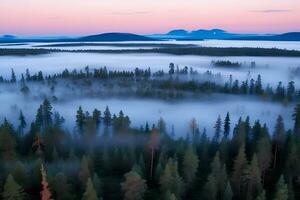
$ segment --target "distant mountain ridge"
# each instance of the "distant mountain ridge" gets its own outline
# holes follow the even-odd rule
[[[54,38],[27,38],[9,37],[5,36],[1,37],[0,35],[0,42],[6,43],[19,42],[111,42],[132,41],[156,41],[157,39],[135,34],[127,33],[120,33],[114,32],[116,33],[106,33],[81,37],[73,38],[60,38],[62,37]]]
[[[82,37],[77,40],[82,41],[152,41],[157,40],[149,37],[134,34],[128,33],[105,33],[103,34],[94,35]]]
[[[6,35],[0,36],[0,43],[9,43],[32,42],[111,42],[134,41],[148,41],[167,40],[171,39],[178,40],[200,40],[209,39],[232,40],[254,40],[277,41],[300,41],[300,32],[292,32],[280,34],[245,34],[231,33],[221,29],[213,29],[209,30],[201,29],[197,30],[189,31],[182,29],[176,29],[164,34],[140,35],[129,33],[114,32],[110,33],[105,33],[80,37],[47,37],[41,38],[37,37],[29,38],[22,38],[11,35]]]
[[[300,41],[300,32],[288,32],[290,33],[278,34],[280,35],[264,36],[258,36],[250,37],[234,38],[236,40],[255,40],[272,41]]]
[[[187,40],[194,40],[215,39],[236,40],[259,40],[280,41],[300,41],[300,32],[293,32],[281,34],[275,35],[277,34],[245,34],[231,33],[221,29],[213,29],[209,30],[201,29],[197,30],[189,31],[182,29],[176,29],[164,34],[153,34],[148,36],[153,38],[160,39],[166,39]]]

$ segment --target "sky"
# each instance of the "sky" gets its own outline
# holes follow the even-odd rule
[[[9,34],[20,36],[77,36],[108,32],[128,32],[140,34],[164,33],[174,29],[183,29],[190,30],[219,28],[230,32],[243,33],[279,33],[295,31],[300,31],[300,0],[0,0],[0,35]]]

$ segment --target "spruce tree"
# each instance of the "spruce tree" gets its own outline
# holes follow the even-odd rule
[[[111,119],[112,121],[111,116],[111,114],[109,109],[107,105],[106,108],[104,112],[104,116],[103,121],[106,127],[110,126],[111,124]]]
[[[215,142],[219,142],[220,138],[221,131],[222,125],[221,116],[219,115],[216,122],[214,127],[215,131],[215,133],[213,139]]]
[[[178,172],[178,166],[177,161],[170,158],[168,161],[162,174],[160,177],[159,184],[160,182],[160,188],[162,192],[166,192],[169,191],[175,195],[176,197],[176,198],[180,199],[184,189],[183,186],[183,182]]]
[[[192,183],[195,178],[199,163],[199,159],[197,155],[193,150],[191,146],[185,151],[185,152],[183,160],[183,176],[185,180],[185,182],[189,185]]]
[[[20,185],[16,182],[11,174],[9,174],[6,179],[4,186],[4,190],[2,194],[2,196],[3,200],[21,200],[25,199],[25,196],[24,191]]]
[[[22,110],[20,110],[19,119],[20,123],[19,126],[20,134],[23,135],[24,133],[24,128],[26,128],[26,124],[27,126],[25,118],[23,114]]]
[[[294,125],[294,133],[298,138],[299,140],[300,138],[300,103],[298,103],[295,108],[294,111],[293,115]]]
[[[146,191],[147,188],[146,181],[142,179],[140,175],[137,173],[133,171],[129,171],[131,172],[125,174],[125,180],[122,184],[121,182],[122,191],[124,192],[124,200],[140,200],[144,199],[144,195]]]
[[[85,122],[85,116],[81,106],[80,105],[77,111],[76,118],[76,124],[80,132],[82,133]]]
[[[247,161],[245,151],[245,147],[244,145],[240,147],[238,154],[235,160],[234,161],[232,179],[232,181],[235,192],[239,197],[241,196],[242,188],[242,180],[241,178],[243,174],[243,171],[246,169],[247,165]]]
[[[227,112],[224,122],[224,137],[228,138],[228,137],[230,133],[230,117],[229,112]]]
[[[282,116],[280,114],[277,119],[273,136],[274,150],[273,168],[275,168],[277,164],[278,160],[278,157],[279,153],[282,153],[284,147],[285,139],[285,128]]]
[[[251,162],[245,170],[244,170],[242,178],[243,182],[246,187],[245,189],[246,199],[251,199],[256,198],[258,194],[262,191],[261,177],[261,173],[259,168],[256,154],[254,154],[252,158]]]
[[[274,198],[274,200],[288,200],[288,189],[287,185],[284,180],[283,176],[281,175],[277,184],[276,188],[276,192]]]
[[[97,198],[97,193],[95,189],[92,181],[91,178],[88,178],[87,180],[86,187],[85,191],[83,195],[82,200],[99,200],[98,196]]]

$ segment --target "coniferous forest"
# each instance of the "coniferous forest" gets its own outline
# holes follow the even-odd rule
[[[210,200],[253,199],[295,200],[300,198],[300,117],[299,90],[292,81],[285,87],[280,81],[275,88],[262,86],[263,77],[242,81],[231,78],[223,81],[221,75],[210,72],[200,73],[192,68],[178,68],[172,62],[167,72],[161,71],[151,72],[150,68],[145,70],[137,68],[132,71],[110,71],[105,68],[91,69],[87,67],[82,70],[67,70],[47,76],[44,72],[32,73],[28,70],[18,77],[12,68],[10,78],[0,78],[2,87],[8,87],[29,99],[38,91],[48,89],[49,93],[40,100],[40,104],[31,120],[27,119],[28,114],[19,109],[18,119],[10,121],[7,117],[2,121],[0,127],[0,181],[1,195],[3,199],[55,199],[59,200],[78,199],[88,200],[107,199],[145,200],[158,199],[166,200],[185,199],[205,199]],[[105,110],[96,109],[85,110],[83,105],[72,111],[75,120],[73,127],[66,127],[64,113],[60,113],[55,110],[55,103],[65,100],[60,96],[56,96],[55,91],[63,88],[66,95],[75,98],[78,90],[86,91],[79,95],[104,98],[104,96],[150,98],[173,101],[191,98],[196,100],[205,94],[221,94],[243,96],[285,105],[291,104],[295,105],[291,114],[293,127],[289,128],[285,125],[286,120],[281,116],[272,116],[276,126],[271,127],[257,119],[240,118],[236,121],[232,120],[229,112],[221,114],[215,118],[213,132],[200,127],[201,122],[194,118],[187,124],[188,134],[177,138],[163,118],[158,117],[157,122],[152,124],[147,122],[139,127],[133,126],[132,118],[121,110],[114,114],[107,105]],[[224,67],[238,64],[225,61],[216,61],[217,65]]]

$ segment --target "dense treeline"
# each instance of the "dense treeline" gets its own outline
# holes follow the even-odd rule
[[[262,76],[258,75],[256,79],[250,78],[244,81],[234,80],[231,75],[229,80],[224,82],[220,74],[214,74],[209,71],[203,73],[199,73],[192,68],[185,67],[181,69],[175,66],[174,63],[170,63],[168,73],[162,70],[155,72],[151,72],[150,68],[144,70],[137,68],[133,71],[116,71],[108,70],[106,67],[94,69],[87,67],[83,70],[74,70],[70,71],[66,68],[63,72],[50,75],[44,75],[42,71],[32,74],[27,69],[25,74],[21,74],[21,79],[17,81],[17,76],[12,68],[11,79],[6,79],[0,76],[0,83],[13,84],[20,83],[20,91],[25,94],[30,94],[30,83],[47,84],[55,97],[55,89],[61,87],[65,87],[65,90],[70,92],[85,88],[90,95],[104,96],[109,94],[109,96],[120,96],[124,95],[128,96],[153,98],[174,99],[192,97],[194,98],[203,94],[211,94],[215,93],[241,95],[248,95],[260,97],[265,100],[279,101],[284,103],[300,101],[300,90],[295,87],[294,81],[290,81],[286,87],[281,81],[274,89],[271,85],[263,86]]]
[[[97,50],[89,49],[75,50],[57,49],[53,48],[49,49],[40,48],[34,49],[35,48],[30,49],[22,48],[15,49],[5,48],[0,48],[0,56],[4,56],[13,55],[17,56],[36,55],[45,54],[55,52],[60,52],[83,53],[118,53],[116,54],[125,53],[162,53],[176,55],[188,55],[211,56],[256,56],[260,57],[260,56],[283,57],[300,57],[300,51],[294,50],[290,50],[271,48],[272,49],[264,48],[245,48],[247,47],[239,48],[235,48],[229,47],[231,48],[209,47],[185,47],[181,48],[175,47],[165,47],[167,48],[139,49],[134,49],[112,50]]]
[[[2,199],[82,199],[86,200],[109,199],[124,199],[128,200],[149,199],[206,199],[210,200],[221,199],[270,199],[291,200],[300,198],[300,103],[296,106],[293,113],[294,127],[291,131],[285,129],[284,120],[281,116],[277,116],[274,132],[270,133],[266,124],[261,124],[259,120],[251,125],[249,117],[232,122],[228,112],[224,120],[218,117],[215,124],[215,133],[209,133],[200,129],[196,119],[191,119],[189,135],[185,138],[175,139],[170,131],[166,130],[166,124],[163,119],[159,119],[158,123],[151,125],[147,123],[139,129],[130,126],[130,118],[121,111],[117,114],[112,114],[107,106],[103,112],[95,108],[91,113],[79,107],[76,113],[76,126],[71,133],[64,129],[64,118],[58,113],[53,111],[51,102],[45,99],[36,112],[35,120],[29,123],[20,110],[19,125],[14,127],[6,118],[0,126],[0,184]]]

